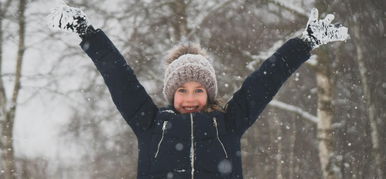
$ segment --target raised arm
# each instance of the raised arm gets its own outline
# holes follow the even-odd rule
[[[260,68],[247,77],[239,90],[235,92],[232,99],[228,103],[226,107],[226,113],[231,121],[234,123],[235,129],[241,135],[254,123],[259,115],[276,94],[282,85],[298,67],[310,57],[310,53],[311,47],[301,39],[296,38],[288,41],[261,65]]]
[[[97,30],[93,35],[84,37],[80,45],[92,60],[101,74],[110,92],[114,103],[121,114],[137,135],[148,128],[151,124],[158,109],[143,87],[138,81],[133,71],[127,63],[124,58],[108,38],[103,31]]]
[[[347,33],[347,28],[339,24],[338,25],[330,24],[334,17],[332,14],[327,15],[325,19],[321,20],[318,20],[318,13],[316,8],[311,11],[310,17],[305,30],[301,37],[292,39],[288,41],[282,46],[270,57],[262,64],[260,68],[247,77],[239,90],[235,93],[233,97],[228,103],[226,107],[226,113],[229,124],[235,131],[241,135],[254,123],[267,104],[269,103],[276,94],[282,85],[296,69],[310,57],[310,52],[311,50],[329,42],[346,40],[349,37]]]
[[[152,123],[158,109],[143,87],[138,81],[133,71],[118,50],[102,30],[94,30],[94,28],[87,23],[87,19],[84,13],[80,9],[64,6],[53,12],[53,19],[58,18],[52,22],[54,22],[52,26],[68,31],[75,32],[83,39],[80,45],[82,48],[92,60],[101,74],[111,94],[114,103],[123,117],[131,127],[137,136],[147,129]]]

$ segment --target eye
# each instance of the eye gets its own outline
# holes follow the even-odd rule
[[[204,91],[204,89],[197,89],[196,88],[195,93],[203,93]]]
[[[178,89],[177,88],[177,92],[182,93],[186,93],[187,90],[182,88]]]

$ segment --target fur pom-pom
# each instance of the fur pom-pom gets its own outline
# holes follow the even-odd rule
[[[175,60],[179,58],[181,56],[187,54],[196,54],[201,55],[207,58],[207,54],[205,50],[201,48],[201,47],[199,44],[191,42],[185,42],[180,44],[169,50],[167,54],[164,59],[167,65],[168,64],[172,63]]]

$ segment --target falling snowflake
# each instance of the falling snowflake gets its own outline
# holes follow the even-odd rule
[[[182,151],[184,146],[183,145],[182,143],[177,143],[175,147],[177,151]]]
[[[223,174],[227,174],[231,173],[232,169],[232,165],[230,161],[226,159],[222,160],[218,165],[218,171]]]

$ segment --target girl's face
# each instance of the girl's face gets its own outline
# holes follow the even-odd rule
[[[207,99],[208,97],[206,89],[205,89],[200,83],[196,82],[191,81],[193,82],[187,82],[185,83],[177,89],[174,95],[174,106],[177,111],[183,114],[187,113],[198,112],[202,110],[203,110],[207,103]]]

